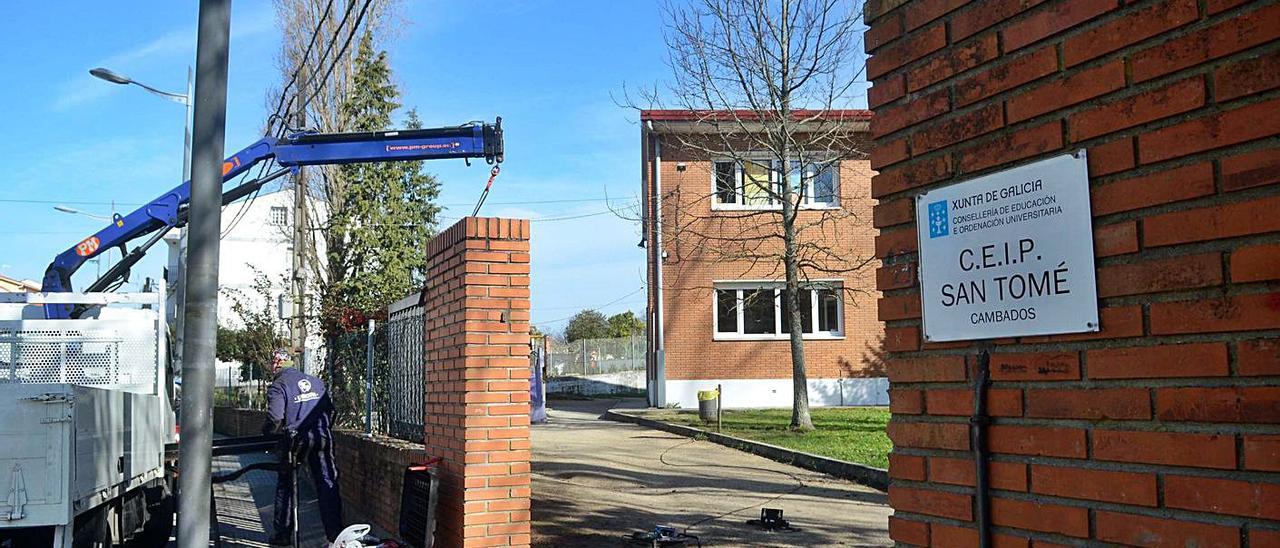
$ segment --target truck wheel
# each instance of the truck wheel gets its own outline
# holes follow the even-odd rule
[[[162,487],[154,490],[160,495],[152,498],[148,493],[147,502],[147,519],[142,529],[127,545],[131,548],[162,548],[167,545],[172,532],[175,509],[175,499],[170,491]]]

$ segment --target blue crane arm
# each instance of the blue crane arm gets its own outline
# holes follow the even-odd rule
[[[427,160],[457,158],[482,158],[491,163],[502,162],[504,152],[500,117],[494,124],[476,123],[453,127],[392,131],[335,134],[299,133],[280,139],[265,137],[227,158],[222,165],[223,183],[244,173],[258,163],[272,158],[286,168],[224,192],[224,205],[259,188],[264,184],[299,166],[371,162]],[[88,291],[99,291],[127,274],[129,268],[171,228],[185,223],[186,209],[191,197],[190,181],[186,181],[125,216],[115,215],[110,224],[58,255],[46,269],[42,285],[42,292],[72,292],[71,276],[87,261],[113,248],[120,248],[125,258],[91,286]],[[45,305],[45,315],[52,320],[71,317],[72,310],[69,305]],[[125,253],[125,243],[159,230],[155,235],[132,252]]]

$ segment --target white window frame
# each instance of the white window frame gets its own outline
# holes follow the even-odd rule
[[[272,226],[288,226],[288,208],[283,206],[271,206],[268,212],[268,224]],[[279,222],[277,222],[276,215],[277,212],[283,213]]]
[[[781,299],[781,289],[785,289],[785,282],[776,280],[718,280],[713,282],[711,305],[711,327],[714,341],[789,340],[790,334],[781,331],[782,312]],[[773,290],[774,324],[774,334],[744,334],[744,311],[742,291],[758,290],[765,289]],[[837,315],[840,330],[836,331],[817,331],[820,298],[813,294],[810,299],[811,314],[810,312],[811,332],[802,334],[803,340],[839,340],[845,338],[845,308],[843,296],[843,279],[814,279],[803,284],[807,290],[831,289],[835,291],[837,296]],[[720,290],[734,290],[736,297],[736,330],[732,332],[720,332],[719,327],[719,294]]]
[[[816,201],[813,190],[812,185],[803,185],[802,188],[804,195],[801,204],[801,209],[840,209],[841,205],[840,184],[839,168],[840,164],[839,159],[831,162],[826,166],[830,171],[832,176],[833,194],[833,202],[822,202]],[[816,166],[824,162],[808,162],[808,166]]]
[[[774,193],[780,193],[780,171],[773,168],[773,160],[766,155],[752,154],[740,159],[725,157],[714,157],[711,161],[710,177],[711,197],[711,207],[713,211],[734,211],[779,210],[783,207],[780,201],[772,201],[766,204],[745,204],[743,162],[769,162],[770,185],[775,187]],[[834,202],[815,202],[812,190],[808,185],[802,185],[803,196],[798,207],[802,209],[841,209],[840,191],[839,160],[834,160],[828,166],[832,173]],[[734,180],[735,202],[719,202],[717,163],[733,162],[734,168]],[[790,173],[789,165],[799,163],[799,159],[793,159],[788,162],[786,173]],[[808,166],[823,163],[810,161]]]

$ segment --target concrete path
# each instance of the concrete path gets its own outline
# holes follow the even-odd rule
[[[887,531],[887,518],[891,512],[885,494],[862,486],[703,441],[697,441],[634,425],[598,419],[610,406],[637,406],[641,402],[621,400],[593,400],[589,401],[551,401],[550,422],[532,427],[533,461],[533,540],[535,546],[582,547],[638,545],[626,538],[634,531],[650,530],[657,525],[672,525],[700,538],[704,546],[891,546]],[[782,508],[796,531],[766,533],[744,522],[759,517],[760,507]]]
[[[267,547],[269,536],[274,533],[272,525],[277,472],[254,470],[233,481],[214,485],[214,499],[218,523],[217,533],[224,547]],[[299,485],[299,524],[299,547],[327,546],[323,528],[320,523],[317,499],[306,468],[299,474],[303,479]],[[251,454],[219,456],[213,458],[213,470],[215,474],[230,472],[252,463],[274,461],[276,457],[264,452]]]

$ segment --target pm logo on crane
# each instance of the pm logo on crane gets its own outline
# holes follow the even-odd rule
[[[100,245],[100,239],[96,236],[90,236],[75,246],[76,255],[87,257],[97,251]]]

